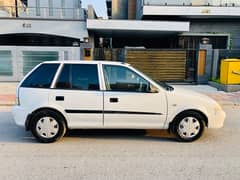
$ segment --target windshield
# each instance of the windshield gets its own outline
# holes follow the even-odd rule
[[[148,76],[149,75],[144,74],[145,76],[153,81],[168,91],[172,91],[175,89],[173,87],[164,82],[158,80],[154,80]],[[140,72],[142,72],[137,69],[137,68],[130,66],[131,67],[136,70]]]

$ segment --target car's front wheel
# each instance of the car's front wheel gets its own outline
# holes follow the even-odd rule
[[[62,138],[64,135],[66,131],[66,125],[64,121],[64,119],[60,114],[50,110],[42,110],[44,111],[37,112],[33,117],[31,123],[31,131],[34,136],[39,142],[46,143],[51,143],[56,141]]]
[[[184,142],[192,142],[200,138],[202,135],[204,131],[205,127],[204,120],[204,116],[197,112],[191,111],[187,112],[185,112],[176,117],[173,123],[173,132],[176,136],[179,141]]]

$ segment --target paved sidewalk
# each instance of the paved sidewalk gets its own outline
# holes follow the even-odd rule
[[[222,106],[231,105],[240,106],[240,92],[228,93],[222,91],[218,91],[217,89],[207,85],[176,85],[174,86],[182,87],[196,91],[206,95],[214,99],[219,102]],[[13,106],[15,103],[15,96],[16,88],[18,83],[0,83],[0,109]]]

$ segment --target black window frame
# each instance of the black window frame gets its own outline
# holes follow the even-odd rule
[[[101,91],[101,84],[100,84],[101,82],[99,74],[99,71],[98,64],[78,64],[66,63],[62,65],[60,72],[57,77],[54,85],[54,89],[60,90],[64,90],[79,91]],[[68,65],[70,69],[68,73],[69,73],[68,78],[70,79],[68,79],[70,86],[72,86],[70,82],[72,78],[72,75],[71,66],[78,65],[86,65],[95,66],[96,68],[97,81],[98,85],[98,89],[81,89],[69,87],[70,88],[63,88],[57,87],[59,79],[60,78],[65,66],[66,66]]]

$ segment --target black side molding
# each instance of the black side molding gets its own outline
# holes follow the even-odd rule
[[[162,113],[158,113],[146,112],[140,112],[124,111],[109,111],[93,110],[65,110],[66,113],[75,114],[100,114],[104,113],[105,114],[125,114],[140,115],[163,115]]]
[[[65,110],[66,113],[75,114],[89,114],[87,113],[92,114],[102,114],[103,112],[104,111],[96,110]]]

